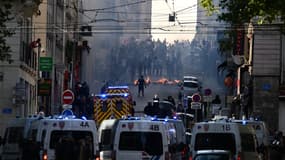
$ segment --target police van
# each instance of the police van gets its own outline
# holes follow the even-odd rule
[[[176,147],[177,143],[176,132],[175,128],[173,124],[161,121],[158,121],[154,118],[129,117],[125,119],[121,119],[117,121],[116,130],[114,138],[113,153],[112,155],[114,159],[122,159],[143,160],[141,159],[148,160],[152,159],[159,160],[164,160],[177,159],[172,154],[176,152]]]
[[[167,118],[160,118],[157,120],[163,121],[168,123],[172,123],[175,128],[176,132],[177,146],[176,152],[171,155],[174,155],[177,160],[182,159],[188,159],[189,153],[189,147],[187,142],[186,131],[183,121],[181,119],[177,119],[177,117],[169,118],[165,117]]]
[[[267,128],[265,123],[262,121],[255,120],[249,119],[251,120],[244,120],[246,119],[241,120],[233,119],[232,122],[238,123],[240,124],[252,126],[255,131],[258,142],[258,146],[259,145],[269,146],[269,133],[268,128]]]
[[[258,144],[255,131],[252,126],[248,125],[240,124],[238,124],[240,133],[241,141],[241,153],[240,155],[242,160],[260,160],[261,157],[260,156],[257,149],[258,145]]]
[[[240,135],[239,128],[237,123],[228,122],[224,121],[220,120],[222,121],[217,121],[201,122],[195,123],[192,130],[191,142],[190,143],[191,157],[195,157],[196,153],[201,150],[230,150],[236,160],[240,159],[241,145],[241,140]]]
[[[105,121],[104,119],[98,128],[98,139],[100,155],[100,160],[110,160],[112,159],[113,143],[115,131],[115,127],[118,120],[116,119],[106,119]]]
[[[79,119],[74,116],[71,111],[67,111],[72,113],[67,115],[63,115],[55,116],[48,118],[41,119],[40,121],[33,123],[29,133],[30,138],[35,140],[38,145],[39,143],[39,156],[41,160],[69,159],[73,158],[78,159],[95,159],[99,157],[98,137],[96,125],[94,120],[88,120],[83,117]]]
[[[251,130],[246,132],[249,134],[254,134],[254,137],[250,139],[252,141],[256,139],[258,147],[254,147],[259,149],[257,150],[264,154],[263,157],[263,159],[268,159],[270,155],[269,152],[269,133],[267,128],[264,122],[262,121],[258,121],[250,119],[251,120],[243,119],[234,119],[230,121],[237,123],[242,127],[242,126],[244,127],[246,126],[251,128],[246,130]],[[247,143],[251,142],[248,140],[247,140]],[[249,145],[247,144],[247,149]],[[253,141],[251,144],[253,145]],[[247,137],[249,137],[248,135]]]
[[[33,115],[35,116],[23,117],[16,117],[8,121],[7,126],[6,124],[3,140],[1,147],[2,147],[2,151],[1,155],[2,160],[19,159],[23,158],[22,157],[23,149],[23,143],[27,137],[28,131],[33,121],[37,121],[39,117],[39,115]]]

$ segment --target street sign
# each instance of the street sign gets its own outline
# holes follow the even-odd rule
[[[201,103],[199,102],[191,102],[191,109],[197,109],[195,110],[200,109],[201,109]]]
[[[211,102],[213,99],[214,98],[210,95],[206,96],[203,96],[203,101],[206,102]]]
[[[39,62],[39,67],[40,71],[52,71],[53,62],[52,57],[40,57]]]
[[[195,102],[200,102],[201,100],[201,96],[200,95],[196,93],[197,94],[193,94],[192,97],[192,101]]]
[[[212,93],[211,89],[208,88],[204,90],[205,97],[206,96],[212,95],[210,94]]]
[[[47,96],[51,95],[51,90],[52,80],[50,79],[45,79],[41,78],[43,79],[38,80],[38,95],[41,96]]]
[[[74,93],[70,90],[65,90],[62,95],[62,100],[63,104],[72,104],[74,100]]]
[[[13,111],[12,108],[10,108],[6,107],[8,108],[3,108],[2,110],[2,114],[12,114]]]

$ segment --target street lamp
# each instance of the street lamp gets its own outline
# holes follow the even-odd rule
[[[38,81],[40,78],[40,56],[41,48],[41,44],[40,39],[37,40],[38,50],[38,63],[37,67],[38,73]]]
[[[37,90],[38,100],[37,102],[38,106],[38,110],[39,108],[39,104],[40,96],[39,92],[40,94],[39,89],[39,80],[41,79],[40,72],[40,60],[41,46],[41,40],[39,37],[36,42],[37,42],[37,48],[38,46],[37,50],[38,48],[37,61]]]

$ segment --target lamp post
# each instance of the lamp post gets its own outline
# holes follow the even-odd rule
[[[41,78],[40,73],[40,60],[41,46],[41,41],[38,37],[37,42],[38,51],[37,60],[37,89],[38,101],[37,99],[38,111],[40,108],[39,103],[41,98],[39,90],[39,84],[40,84],[39,82]]]

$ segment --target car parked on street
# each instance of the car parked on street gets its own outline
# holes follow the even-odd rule
[[[233,156],[230,151],[226,150],[200,150],[202,151],[197,151],[197,153],[193,159],[194,160],[233,160]]]

